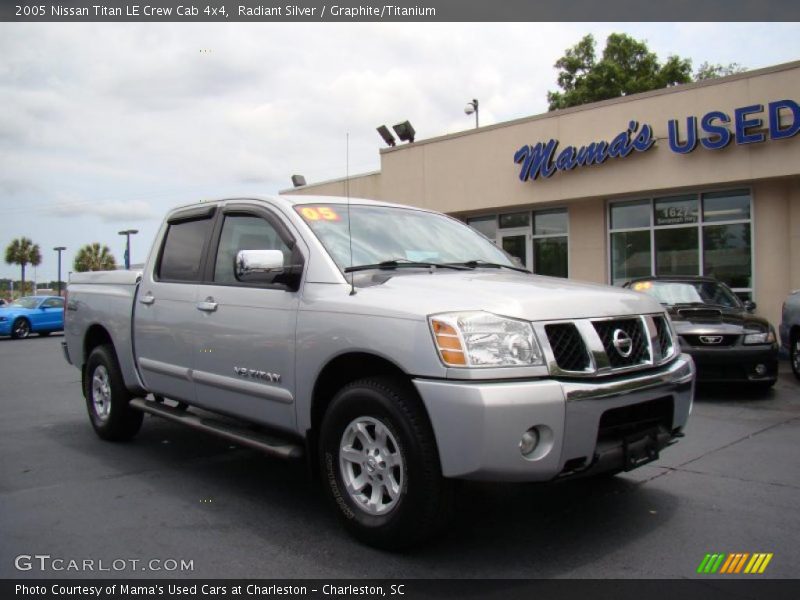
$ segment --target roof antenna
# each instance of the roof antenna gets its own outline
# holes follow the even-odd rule
[[[352,237],[350,209],[349,161],[349,131],[346,134],[346,174],[345,187],[347,203],[347,211],[348,233],[349,242],[350,264],[351,268],[353,265]],[[354,284],[354,278],[355,274],[352,270],[350,273],[350,280],[351,288],[350,295],[352,296],[356,294],[356,290]]]

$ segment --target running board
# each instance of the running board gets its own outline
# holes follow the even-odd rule
[[[286,440],[250,430],[244,427],[210,418],[202,417],[196,414],[160,403],[139,398],[135,398],[130,401],[130,406],[138,410],[189,426],[193,428],[213,434],[240,445],[255,449],[270,455],[286,459],[302,457],[304,453],[303,446]]]

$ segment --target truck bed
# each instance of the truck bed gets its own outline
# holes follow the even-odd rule
[[[75,365],[81,368],[85,360],[83,345],[88,331],[93,328],[99,332],[101,327],[112,340],[126,384],[130,388],[139,387],[139,379],[135,369],[132,347],[131,325],[137,286],[141,276],[141,271],[116,270],[76,273],[71,275],[67,289],[67,317],[65,321],[65,341],[69,350],[69,359]]]

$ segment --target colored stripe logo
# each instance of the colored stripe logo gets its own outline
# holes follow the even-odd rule
[[[763,574],[772,558],[774,553],[707,553],[704,557],[697,569],[697,574]]]

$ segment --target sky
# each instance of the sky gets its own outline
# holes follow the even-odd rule
[[[411,120],[419,140],[474,127],[474,117],[463,113],[468,100],[479,99],[481,126],[547,112],[546,91],[557,90],[555,60],[588,33],[595,34],[599,52],[611,32],[623,32],[646,42],[662,61],[674,53],[692,59],[695,68],[703,62],[734,63],[753,69],[800,59],[800,23],[203,23],[0,23],[0,250],[20,235],[29,237],[42,248],[42,264],[25,277],[43,282],[57,279],[56,246],[65,246],[63,280],[80,246],[94,242],[106,243],[121,264],[124,250],[123,229],[139,229],[131,244],[132,262],[143,262],[162,219],[168,208],[205,199],[256,194],[274,194],[291,186],[291,174],[303,174],[309,183],[345,176],[348,137],[350,174],[379,170],[382,142],[374,128]],[[1,263],[0,278],[19,278],[19,266]]]

